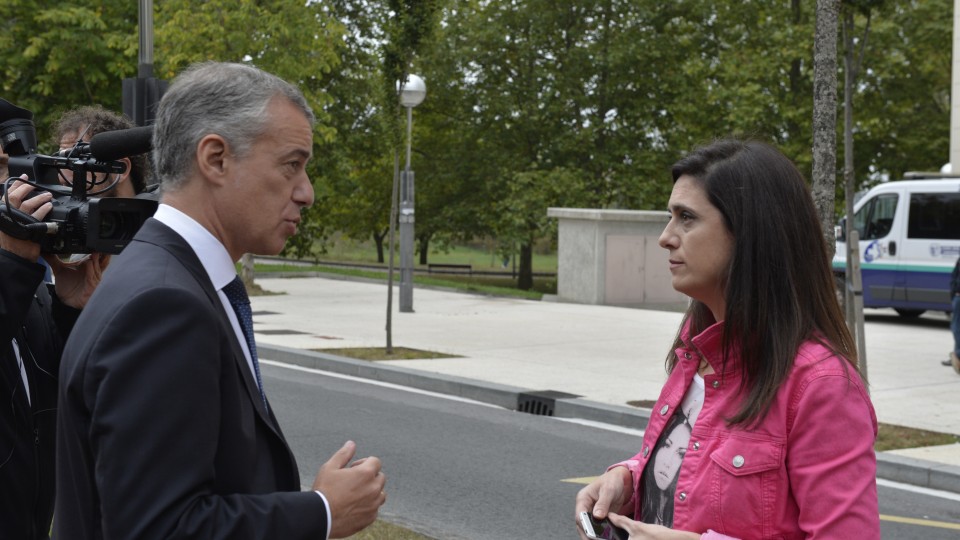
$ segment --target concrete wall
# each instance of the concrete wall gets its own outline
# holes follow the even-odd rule
[[[687,304],[687,297],[675,291],[671,285],[667,251],[658,246],[658,239],[669,218],[668,212],[558,208],[548,208],[548,216],[559,220],[558,259],[558,300],[578,303],[676,309],[684,309]]]

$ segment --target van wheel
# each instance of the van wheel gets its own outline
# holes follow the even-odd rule
[[[895,308],[895,310],[901,317],[908,318],[914,318],[918,317],[923,314],[927,310],[919,309],[911,309]]]

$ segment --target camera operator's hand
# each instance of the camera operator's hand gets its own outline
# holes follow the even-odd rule
[[[47,191],[42,192],[31,198],[26,199],[35,188],[21,181],[16,181],[11,184],[10,191],[6,199],[10,206],[34,217],[39,220],[43,220],[53,207],[51,202],[52,194]],[[0,248],[26,259],[34,262],[38,261],[40,254],[40,244],[27,240],[18,239],[0,231]],[[26,175],[21,175],[21,178],[26,179]]]
[[[111,258],[110,254],[92,253],[88,258],[77,264],[64,263],[57,256],[44,254],[44,258],[50,266],[55,277],[54,284],[56,295],[63,304],[81,310],[85,305],[102,279],[103,272],[107,267]]]

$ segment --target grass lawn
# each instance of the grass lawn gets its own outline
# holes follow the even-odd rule
[[[475,242],[464,245],[452,246],[448,249],[442,250],[431,247],[428,256],[428,264],[470,264],[475,270],[486,271],[497,271],[510,270],[513,266],[513,260],[503,267],[503,260],[496,254],[496,246],[491,242]],[[340,236],[328,245],[326,253],[316,256],[319,261],[356,262],[377,264],[376,248],[372,241],[357,241]],[[533,271],[555,273],[557,269],[557,255],[554,250],[547,254],[536,248],[532,257]],[[419,268],[419,254],[415,254],[414,262]],[[395,261],[399,264],[399,252],[395,250]],[[385,247],[384,259],[389,259],[389,253]]]
[[[381,520],[377,520],[368,528],[358,533],[347,538],[353,540],[432,540],[430,538],[393,524]]]
[[[469,275],[465,274],[434,274],[432,275],[414,275],[414,283],[418,285],[448,288],[467,292],[541,300],[543,294],[556,294],[556,277],[534,278],[534,287],[529,291],[517,289],[515,280],[509,277]],[[261,274],[282,272],[291,273],[324,273],[381,280],[387,280],[387,269],[381,270],[354,269],[331,266],[321,264],[295,267],[281,264],[255,264],[255,272]],[[399,285],[399,269],[394,270],[394,283]],[[251,296],[256,295],[256,291],[247,291]]]
[[[949,444],[960,443],[960,436],[881,423],[879,427],[877,440],[875,444],[875,450],[882,451],[929,446],[936,446]]]

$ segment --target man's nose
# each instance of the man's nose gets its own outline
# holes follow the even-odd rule
[[[315,195],[314,189],[312,183],[307,175],[303,174],[304,178],[298,187],[294,190],[293,199],[297,204],[303,207],[308,207],[312,205],[314,201]]]

